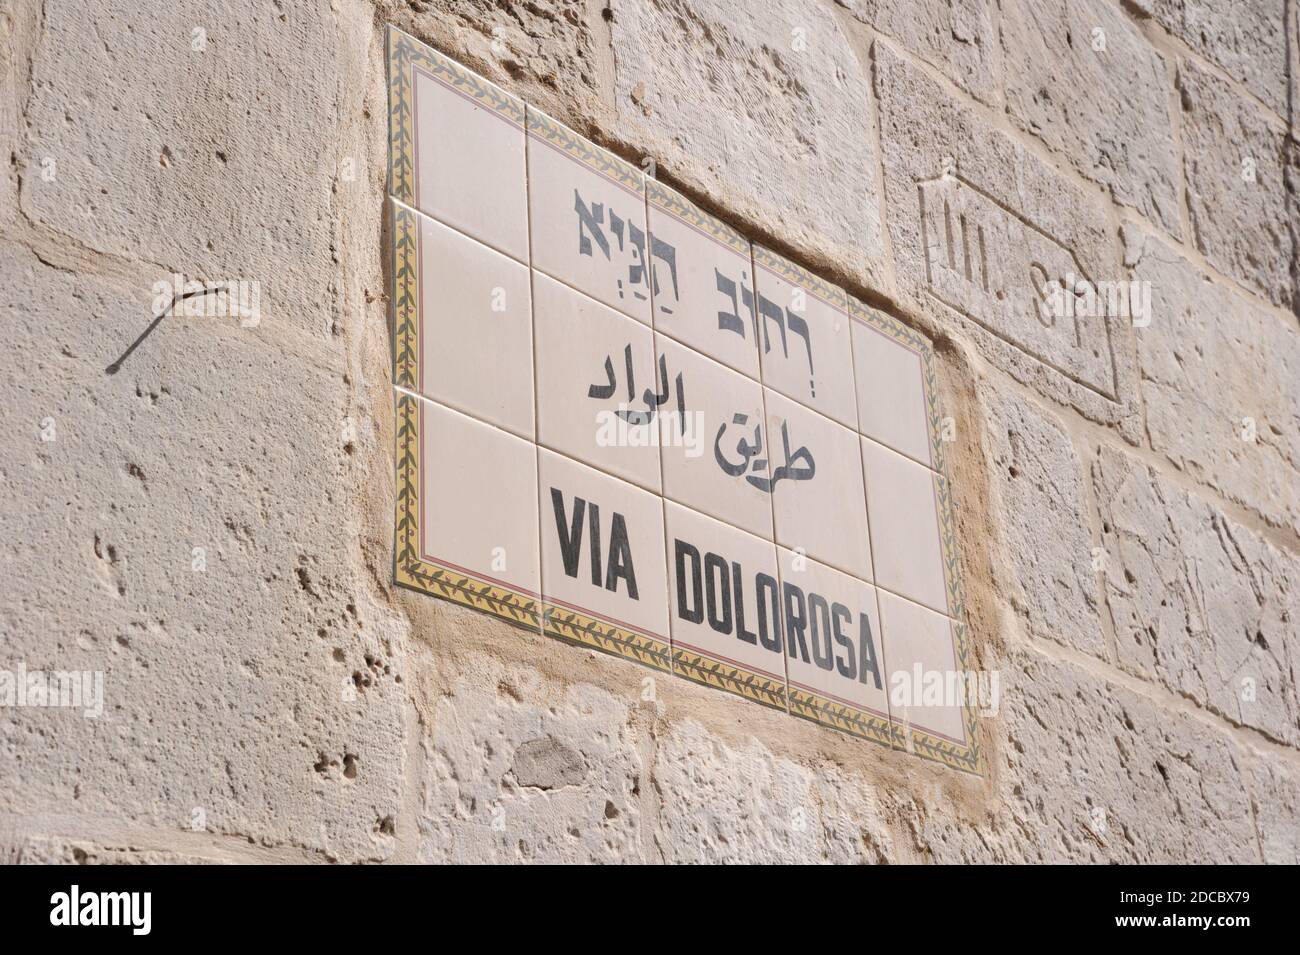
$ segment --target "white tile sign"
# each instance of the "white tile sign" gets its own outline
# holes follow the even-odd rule
[[[982,770],[971,702],[933,693],[935,674],[951,686],[970,666],[929,343],[914,331],[743,235],[611,153],[419,42],[391,28],[388,35],[394,388],[398,435],[395,578],[402,585],[470,607],[555,639],[601,651],[844,732],[976,773]]]

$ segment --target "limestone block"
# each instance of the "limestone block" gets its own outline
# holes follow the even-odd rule
[[[1120,663],[1229,720],[1293,745],[1300,743],[1300,705],[1292,676],[1300,664],[1300,560],[1228,518],[1207,502],[1180,489],[1142,463],[1112,449],[1104,449],[1092,469],[1107,559],[1106,585]]]
[[[92,718],[81,708],[12,707],[0,719],[0,811],[35,820],[45,813],[85,814],[165,830],[234,834],[267,846],[297,846],[341,862],[389,857],[403,774],[402,627],[375,599],[360,555],[352,546],[365,511],[364,477],[342,446],[345,392],[336,359],[290,354],[231,319],[169,315],[112,374],[108,370],[152,321],[150,275],[113,279],[46,266],[30,250],[0,244],[0,318],[8,334],[0,423],[10,437],[0,448],[7,489],[0,502],[0,559],[6,579],[0,613],[0,669],[101,673],[103,714]]]
[[[1179,178],[1165,62],[1118,5],[1103,1],[1082,3],[1069,0],[1002,0],[1001,29],[1007,112],[1014,123],[1052,148],[1086,177],[1104,185],[1117,203],[1133,208],[1172,235],[1181,237],[1179,218]]]
[[[1105,656],[1098,614],[1097,586],[1092,557],[1093,544],[1087,518],[1083,467],[1067,434],[1053,415],[1004,386],[987,384],[984,390],[985,425],[992,472],[1000,503],[997,522],[1005,543],[1007,557],[1015,571],[1015,591],[1009,595],[1012,605],[1026,618],[1030,632],[1099,656]]]
[[[817,4],[786,0],[765,4],[761,16],[742,14],[727,0],[614,0],[611,22],[615,63],[616,131],[631,147],[654,159],[673,180],[707,194],[714,202],[801,250],[806,257],[827,263],[862,282],[880,287],[884,277],[878,199],[878,160],[870,137],[869,82],[834,12]]]
[[[1294,148],[1288,147],[1283,130],[1269,121],[1221,79],[1186,59],[1179,62],[1177,80],[1181,98],[1185,172],[1187,181],[1187,198],[1195,245],[1213,265],[1265,299],[1285,307],[1294,307],[1296,249],[1294,192],[1297,161]]]
[[[1189,475],[1274,524],[1300,532],[1300,388],[1300,335],[1284,320],[1223,283],[1212,281],[1174,250],[1158,239],[1136,235],[1130,257],[1134,279],[1149,285],[1152,298],[1152,323],[1135,331],[1148,436],[1153,449]]]

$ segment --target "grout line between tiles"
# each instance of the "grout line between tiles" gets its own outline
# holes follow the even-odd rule
[[[788,715],[793,715],[790,710],[789,654],[783,609],[784,605],[783,583],[784,579],[776,520],[775,496],[769,488],[768,497],[772,531],[770,543],[781,590],[776,594],[782,633],[782,659],[786,683],[785,708]],[[754,255],[754,244],[750,242],[750,277],[753,288],[753,315],[756,338],[755,347],[759,354],[759,374],[760,396],[763,419],[761,423],[764,433],[768,434],[770,451],[769,414],[767,404],[767,385],[763,374],[765,365],[763,358],[762,337],[759,324],[757,265]]]
[[[422,210],[403,201],[389,192],[386,198],[397,206],[407,210],[418,217],[432,221],[461,237],[497,255],[526,268],[530,267],[531,255],[531,235],[527,236],[529,248],[529,261],[523,261],[511,254],[473,235],[433,214]],[[526,217],[530,216],[530,211],[526,209]],[[531,228],[530,221],[527,228]]]
[[[873,596],[876,606],[876,617],[880,631],[880,664],[884,679],[887,711],[891,725],[895,723],[902,725],[906,744],[910,739],[910,725],[905,721],[895,719],[889,686],[889,660],[886,644],[884,616],[880,606],[879,593],[882,589],[875,579],[869,583],[873,589]],[[861,440],[869,440],[859,433],[857,449],[863,489],[863,503],[867,513],[867,540],[872,569],[873,578],[879,577],[879,568],[874,543],[870,530],[870,515],[868,478],[861,445]],[[855,405],[857,395],[855,377]]]
[[[620,308],[610,305],[586,292],[562,278],[557,277],[545,270],[534,266],[530,266],[530,271],[546,278],[581,296],[585,299],[597,305],[614,313],[622,318],[632,321],[652,331],[654,330],[653,324],[642,319]]]
[[[674,656],[675,640],[673,636],[673,562],[669,552],[667,537],[667,498],[664,468],[662,438],[662,420],[660,420],[660,439],[656,446],[660,479],[659,490],[660,536],[664,549],[664,562],[666,594],[666,605],[665,638],[668,644],[668,674],[670,678],[677,676]],[[652,335],[652,366],[657,368],[659,355],[659,332],[655,323],[655,289],[656,283],[653,271],[653,257],[644,263],[650,304],[650,323]],[[652,248],[653,239],[650,224],[649,188],[645,187],[642,192],[645,220],[646,248]],[[684,421],[679,424],[684,428]]]
[[[525,104],[524,162],[525,186],[525,210],[527,263],[529,287],[529,308],[531,347],[533,413],[534,485],[532,495],[535,503],[537,516],[538,570],[539,605],[538,610],[538,634],[544,637],[546,633],[547,588],[544,568],[543,525],[541,491],[541,445],[538,439],[539,412],[538,405],[538,368],[535,273],[532,263],[533,227],[532,218],[532,172]]]

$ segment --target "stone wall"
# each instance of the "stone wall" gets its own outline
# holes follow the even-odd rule
[[[1300,861],[1300,325],[1297,105],[1300,34],[1295,0],[917,0],[783,0],[759,4],[685,0],[177,2],[12,0],[1,8],[0,314],[8,334],[0,454],[0,669],[103,671],[103,715],[33,707],[0,709],[0,855],[18,861]],[[393,425],[386,261],[384,24],[428,42],[671,184],[746,233],[926,333],[938,348],[969,618],[980,667],[1001,674],[1001,706],[980,724],[989,768],[977,777],[889,751],[675,679],[655,683],[630,664],[555,643],[392,585]],[[1150,283],[1150,323],[1111,321],[1097,342],[1039,320],[1030,275],[1049,259],[1101,280]],[[260,283],[260,322],[154,310],[155,284],[172,276]],[[948,203],[985,229],[975,272],[926,222],[925,199]]]

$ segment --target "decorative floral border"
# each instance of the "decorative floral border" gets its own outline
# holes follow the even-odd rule
[[[642,172],[613,154],[580,136],[570,129],[529,104],[526,108],[526,127],[529,134],[573,158],[608,180],[640,196],[645,194],[645,179]]]
[[[692,649],[672,647],[673,672],[695,683],[720,689],[764,705],[784,711],[787,710],[787,689],[784,683],[778,684],[770,678],[718,660]]]
[[[390,193],[400,201],[412,206],[417,206],[415,193],[413,91],[414,71],[418,68],[451,90],[498,114],[522,128],[526,120],[524,103],[478,75],[390,25],[387,31],[389,140],[388,167]]]
[[[964,593],[962,588],[952,504],[951,485],[946,476],[936,473],[933,480],[941,550],[941,558],[945,578],[948,615],[955,620],[963,620],[965,611]]]
[[[764,268],[781,278],[806,290],[831,307],[843,312],[847,312],[847,295],[842,289],[824,280],[800,266],[755,243],[752,247],[755,266]]]
[[[898,748],[903,741],[902,726],[873,712],[866,711],[791,685],[789,689],[789,706],[791,714],[889,747]]]
[[[671,668],[670,646],[667,642],[633,630],[622,628],[575,610],[546,603],[543,622],[543,632],[547,635],[629,660],[659,671],[669,672]]]
[[[398,584],[430,595],[452,601],[489,614],[513,625],[537,632],[541,627],[541,606],[537,597],[496,583],[482,580],[459,569],[422,557],[420,520],[421,464],[419,451],[422,414],[419,399],[413,395],[395,391],[397,416],[396,449],[396,484],[394,578]]]
[[[393,279],[392,307],[394,320],[393,361],[396,385],[415,391],[419,391],[419,290],[418,286],[419,240],[418,215],[412,210],[390,201],[393,251],[392,271]]]
[[[675,191],[652,179],[646,178],[647,199],[656,207],[713,238],[723,245],[747,258],[750,254],[750,242],[737,231],[725,223],[707,214]]]
[[[960,570],[950,482],[946,472],[947,467],[942,436],[942,418],[939,412],[933,345],[924,336],[881,311],[848,297],[849,316],[919,355],[922,363],[929,439],[931,454],[934,492],[950,625],[953,632],[954,652],[960,670],[969,670],[974,661],[964,620],[965,603]],[[963,717],[968,737],[965,746],[932,734],[913,726],[909,727],[913,751],[926,758],[937,760],[955,768],[978,774],[982,772],[975,708],[967,700]],[[893,721],[899,732],[895,745],[907,749],[903,743],[905,727],[898,721]]]
[[[828,727],[978,775],[984,771],[975,710],[967,704],[964,714],[967,742],[963,744],[786,685],[686,649],[561,606],[543,604],[539,598],[420,556],[420,398],[395,389],[397,418],[394,577],[397,584],[489,614],[508,623],[717,688]],[[619,185],[640,195],[743,255],[752,248],[743,235],[694,206],[672,190],[642,176],[639,170],[487,81],[390,26],[388,33],[389,99],[389,180],[392,205],[394,364],[396,386],[417,391],[419,378],[419,223],[414,207],[413,72],[418,66],[439,81],[495,111]],[[754,243],[752,261],[917,353],[922,359],[936,502],[957,667],[968,671],[973,664],[958,563],[950,487],[946,474],[932,345],[924,336],[783,257]]]

